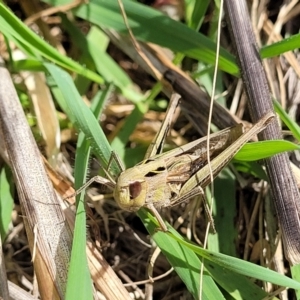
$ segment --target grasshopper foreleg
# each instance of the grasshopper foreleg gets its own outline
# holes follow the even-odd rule
[[[65,200],[66,200],[80,194],[80,193],[88,187],[94,182],[96,182],[103,185],[107,186],[109,189],[114,190],[115,186],[115,183],[113,182],[112,181],[100,176],[95,176],[88,181],[81,187],[77,190],[71,195],[65,198]]]
[[[153,213],[153,214],[156,218],[160,226],[160,228],[163,232],[167,232],[168,230],[166,225],[161,216],[157,210],[152,203],[151,204],[147,204],[146,207],[149,211]]]

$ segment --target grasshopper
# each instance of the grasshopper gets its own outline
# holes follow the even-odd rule
[[[165,119],[160,129],[153,142],[149,147],[144,160],[135,166],[121,172],[115,182],[112,178],[108,179],[98,176],[94,177],[75,193],[77,194],[93,182],[97,182],[105,185],[113,191],[114,198],[120,208],[133,212],[145,207],[153,213],[157,219],[162,230],[167,232],[167,228],[157,209],[176,205],[193,197],[199,195],[204,198],[204,194],[203,189],[211,182],[210,171],[215,178],[221,170],[225,167],[246,142],[261,131],[274,119],[274,113],[268,113],[262,118],[249,130],[244,133],[242,124],[237,125],[223,130],[210,136],[210,146],[207,150],[207,137],[204,137],[164,153],[157,154],[161,149],[164,140],[172,119],[172,116],[180,98],[179,94],[173,94],[170,103]],[[208,155],[211,159],[210,165],[207,164]]]

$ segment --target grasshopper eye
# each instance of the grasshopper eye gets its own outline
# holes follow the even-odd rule
[[[130,199],[132,200],[138,197],[142,190],[142,186],[140,182],[137,181],[129,184]]]

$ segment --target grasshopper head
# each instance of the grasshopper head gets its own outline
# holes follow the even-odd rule
[[[126,170],[122,172],[117,180],[116,185],[114,192],[114,197],[119,206],[123,209],[129,211],[136,211],[140,209],[144,205],[146,201],[147,189],[148,185],[143,176],[136,168],[131,168]]]

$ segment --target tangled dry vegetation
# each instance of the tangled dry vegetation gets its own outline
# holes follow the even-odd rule
[[[11,143],[17,142],[18,151],[24,152],[16,163],[21,166],[23,160],[30,160],[23,166],[25,176],[38,191],[25,193],[27,181],[16,177],[10,170],[12,154],[6,152],[2,143],[0,185],[3,259],[6,270],[2,270],[3,282],[9,282],[9,290],[14,299],[32,298],[39,295],[41,299],[63,299],[67,288],[70,300],[78,292],[78,285],[89,285],[91,276],[93,287],[82,299],[96,298],[121,299],[190,299],[202,292],[203,299],[219,299],[220,295],[237,299],[261,299],[274,292],[284,299],[294,299],[294,290],[282,292],[276,283],[271,284],[258,278],[255,285],[245,276],[254,277],[254,272],[240,275],[224,265],[214,273],[215,265],[207,265],[201,275],[199,252],[187,253],[189,263],[175,262],[170,258],[179,249],[156,247],[160,240],[153,240],[145,226],[145,222],[157,225],[145,211],[137,214],[121,210],[113,198],[112,191],[95,183],[87,189],[80,203],[86,210],[86,224],[75,238],[77,244],[84,244],[72,258],[81,266],[68,269],[74,228],[75,197],[65,198],[74,194],[73,167],[90,178],[98,174],[105,176],[102,169],[108,161],[99,155],[92,142],[93,155],[89,158],[89,142],[97,131],[85,139],[78,133],[83,131],[81,123],[66,112],[73,106],[61,98],[68,92],[76,107],[72,84],[77,90],[86,106],[91,107],[103,130],[108,141],[128,168],[143,160],[144,154],[164,119],[170,93],[170,86],[163,78],[165,71],[170,69],[180,75],[182,80],[193,77],[202,88],[197,93],[208,100],[212,85],[212,70],[209,53],[207,60],[200,61],[195,54],[187,55],[183,46],[167,49],[151,43],[135,25],[138,19],[126,0],[124,4],[130,23],[126,28],[117,0],[101,8],[107,13],[108,23],[99,28],[93,19],[85,18],[80,7],[92,5],[95,1],[84,3],[78,1],[54,7],[40,1],[8,1],[7,5],[18,18],[59,53],[57,57],[37,43],[32,43],[32,49],[4,27],[1,38],[1,55],[11,75],[2,70],[1,77],[5,83],[1,90],[10,94],[13,87],[9,82],[11,76],[22,106],[21,110],[12,103],[6,108],[10,117],[8,125],[21,122],[24,113],[30,130],[21,125],[16,129]],[[183,236],[202,247],[208,238],[208,249],[270,268],[280,274],[291,276],[290,266],[284,255],[280,231],[265,172],[259,163],[238,162],[221,172],[213,186],[216,202],[213,213],[217,234],[207,234],[207,216],[198,198],[161,211],[162,216]],[[272,44],[299,32],[299,3],[292,1],[285,5],[278,1],[247,1],[254,31],[259,46]],[[299,119],[298,99],[299,93],[299,54],[297,50],[263,60],[271,92],[294,121]],[[237,75],[236,66],[229,56],[222,54],[225,62],[221,67],[216,93],[219,104],[226,107],[226,113],[216,114],[212,122],[221,129],[243,121],[247,128],[251,121],[242,81]],[[207,115],[199,113],[193,103],[183,103],[173,116],[172,127],[165,141],[165,150],[182,146],[207,133]],[[191,10],[195,1],[186,1],[186,11],[182,0],[167,1],[139,1],[158,10],[176,12],[174,18],[193,27]],[[209,3],[199,31],[215,43],[218,11],[213,3]],[[229,52],[233,53],[228,27],[224,21],[221,34],[221,46]],[[49,177],[55,190],[50,197],[54,202],[48,202],[42,189]],[[37,149],[18,144],[19,135],[38,147],[45,158],[44,162]],[[72,78],[54,69],[54,63],[68,71]],[[120,25],[107,26],[118,14]],[[81,161],[75,163],[76,152],[81,146]],[[61,56],[71,57],[77,65],[61,60]],[[298,166],[298,154],[293,152],[290,159]],[[119,9],[109,15],[109,5],[115,5]],[[87,118],[84,109],[78,104],[79,115]],[[73,277],[72,285],[66,288],[68,275]],[[40,205],[35,208],[28,202],[31,198]],[[41,179],[37,178],[45,167],[47,174]],[[85,212],[77,213],[84,225]],[[32,165],[37,159],[41,165],[35,169]],[[135,37],[129,37],[128,31],[131,26]],[[144,41],[137,48],[135,39]],[[78,282],[86,272],[85,282]],[[56,255],[47,257],[54,248]],[[176,49],[182,49],[182,54],[176,54]],[[188,270],[183,276],[179,269]],[[1,296],[6,299],[4,286]],[[18,23],[10,23],[17,30]],[[31,131],[36,141],[29,137]],[[50,229],[56,224],[60,229]],[[209,199],[211,190],[206,191]],[[78,253],[87,255],[81,258]]]

